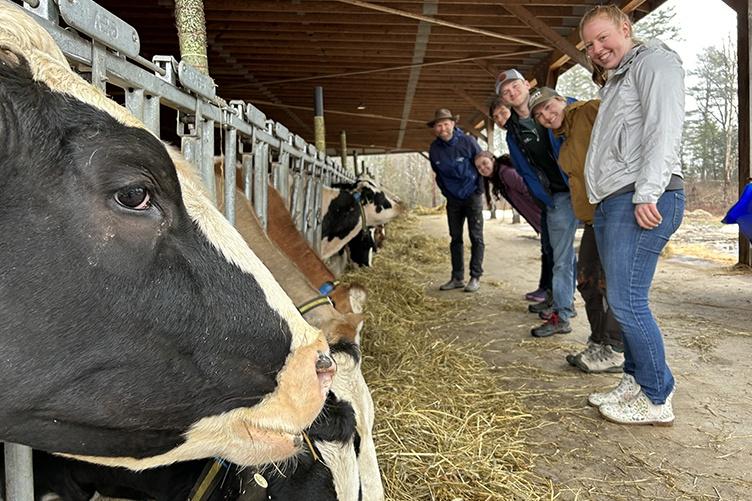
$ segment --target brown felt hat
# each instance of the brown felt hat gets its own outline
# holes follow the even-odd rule
[[[434,128],[435,123],[441,120],[447,119],[451,120],[455,122],[457,121],[457,117],[452,114],[450,110],[445,108],[440,108],[435,111],[434,118],[430,121],[426,123],[429,128]]]

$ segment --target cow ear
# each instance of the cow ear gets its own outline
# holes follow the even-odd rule
[[[28,66],[26,59],[21,55],[15,52],[8,48],[4,47],[0,47],[0,65],[12,67],[18,67],[22,65]]]
[[[355,313],[361,313],[365,310],[365,306],[367,299],[367,292],[365,288],[357,284],[351,284],[349,291],[349,297],[351,306],[351,310]]]
[[[364,314],[358,313],[349,313],[345,315],[346,321],[355,329],[359,330],[362,325],[361,325],[365,318]]]

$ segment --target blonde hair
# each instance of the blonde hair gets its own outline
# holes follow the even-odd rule
[[[584,25],[593,19],[599,16],[605,17],[617,26],[621,26],[623,22],[628,25],[629,33],[628,32],[629,37],[633,37],[633,29],[631,19],[617,6],[612,4],[596,6],[589,10],[582,18],[579,25],[579,29],[581,40]]]

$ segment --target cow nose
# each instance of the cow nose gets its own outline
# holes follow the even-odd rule
[[[327,372],[331,370],[334,366],[334,362],[332,358],[326,353],[319,351],[318,356],[316,363],[316,368],[317,372]]]

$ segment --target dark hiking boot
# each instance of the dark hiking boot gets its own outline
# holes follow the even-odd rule
[[[447,282],[439,287],[439,290],[444,291],[456,289],[465,287],[464,280],[452,278]]]
[[[558,333],[559,334],[565,334],[570,333],[572,329],[568,321],[560,320],[557,313],[553,313],[550,319],[540,326],[530,330],[533,337],[548,337]]]
[[[475,292],[479,289],[480,285],[479,282],[479,278],[475,277],[471,277],[470,281],[468,283],[464,288],[465,293],[466,292]]]

